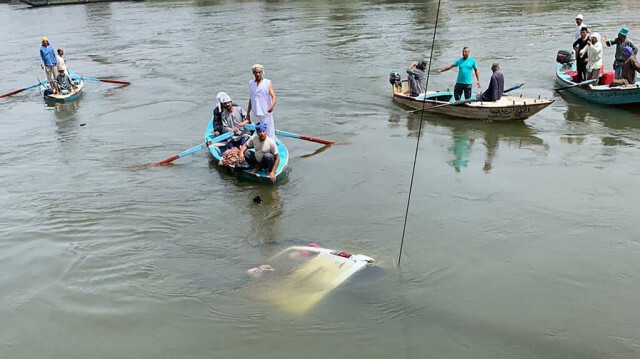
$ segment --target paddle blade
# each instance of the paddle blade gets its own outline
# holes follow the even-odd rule
[[[130,85],[130,82],[126,81],[115,80],[109,79],[99,79],[99,81],[108,83],[112,83],[126,85]]]
[[[160,166],[166,164],[170,163],[178,159],[196,152],[203,148],[207,147],[210,144],[219,142],[230,138],[233,136],[233,132],[230,131],[213,138],[212,139],[193,147],[185,151],[153,164],[152,167]]]
[[[39,82],[32,85],[28,86],[24,88],[15,90],[2,95],[0,95],[0,98],[8,97],[26,90],[39,86],[41,83]]]
[[[156,163],[152,165],[154,167],[159,166],[170,163],[176,160],[187,155],[194,153],[208,145],[208,142],[204,142],[185,151],[175,155]]]
[[[276,134],[281,136],[299,139],[310,141],[327,145],[330,145],[339,144],[335,141],[320,138],[301,135],[288,132],[279,130],[275,130]]]
[[[22,88],[22,89],[15,90],[2,95],[0,95],[0,98],[8,97],[26,90],[26,88]]]
[[[511,91],[515,90],[525,85],[524,84],[524,83],[520,84],[517,84],[503,91],[503,93],[507,93]]]

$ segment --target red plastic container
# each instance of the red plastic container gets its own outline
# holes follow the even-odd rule
[[[602,85],[609,85],[613,81],[615,72],[613,71],[603,71],[601,72],[602,76],[600,78],[599,84]]]

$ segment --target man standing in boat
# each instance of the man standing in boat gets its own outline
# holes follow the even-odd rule
[[[624,61],[622,57],[622,51],[625,47],[629,47],[633,50],[633,54],[637,56],[638,50],[635,46],[632,41],[627,38],[628,32],[629,31],[626,27],[622,27],[619,32],[616,39],[612,40],[608,40],[606,36],[603,37],[603,41],[608,47],[615,44],[616,46],[615,58],[613,66],[615,73],[615,79],[620,79],[622,76],[622,65]]]
[[[47,79],[51,85],[53,90],[54,79],[58,76],[57,64],[57,60],[55,51],[48,41],[48,37],[42,37],[40,50],[41,64],[41,68],[45,70],[45,74]]]
[[[240,162],[245,161],[250,165],[254,173],[263,169],[269,172],[269,177],[272,181],[276,180],[275,172],[279,165],[280,159],[275,141],[267,136],[267,125],[263,123],[257,123],[255,127],[257,134],[253,136],[244,144],[240,148]],[[250,148],[255,148],[255,152],[249,151]]]
[[[464,47],[462,51],[462,57],[457,59],[453,64],[448,65],[443,68],[438,70],[438,74],[449,70],[454,67],[459,67],[457,79],[454,89],[454,97],[456,101],[460,100],[462,93],[464,92],[465,99],[471,99],[472,69],[475,74],[477,81],[477,88],[481,87],[478,70],[475,59],[469,56],[470,52],[469,47]]]
[[[268,133],[268,136],[274,140],[276,139],[273,115],[273,109],[276,103],[276,96],[270,80],[264,78],[264,71],[263,66],[259,64],[252,65],[252,71],[255,79],[250,81],[250,98],[247,109],[247,120],[251,123],[251,116],[250,114],[252,110],[256,118],[255,118],[253,122],[266,124]]]
[[[493,72],[490,80],[490,84],[486,91],[477,97],[477,101],[496,101],[500,99],[504,91],[504,76],[500,71],[499,62],[494,62],[491,67],[492,72]]]
[[[582,27],[587,27],[587,25],[583,22],[584,18],[582,14],[578,14],[575,19],[576,25],[573,38],[574,42],[577,40],[581,37],[580,32]]]
[[[573,47],[576,55],[576,63],[577,77],[575,82],[579,83],[584,81],[586,78],[586,69],[588,61],[588,54],[582,51],[590,42],[590,33],[587,27],[583,27],[580,31],[581,37],[573,43]]]
[[[413,61],[410,66],[406,71],[408,75],[408,84],[409,92],[410,96],[415,97],[422,93],[426,91],[426,82],[427,82],[425,70],[427,66],[427,60],[423,60],[419,62]]]

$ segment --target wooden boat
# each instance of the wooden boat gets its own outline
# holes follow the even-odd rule
[[[100,2],[124,1],[133,1],[131,0],[20,0],[21,2],[29,5],[35,7],[40,7],[54,5],[80,4]]]
[[[640,103],[640,80],[633,85],[614,87],[609,87],[610,80],[609,76],[605,76],[606,72],[601,76],[600,81],[596,84],[592,84],[581,86],[577,86],[578,84],[574,78],[576,67],[573,62],[568,64],[556,64],[556,81],[561,88],[568,88],[565,91],[573,94],[586,100],[600,104],[611,105],[623,105]]]
[[[78,77],[71,76],[73,82],[77,85],[76,89],[68,94],[64,95],[60,94],[49,94],[47,90],[51,90],[48,80],[46,80],[40,84],[40,90],[44,93],[44,97],[45,101],[61,103],[71,102],[77,99],[81,96],[84,85],[82,78]]]
[[[500,100],[493,102],[475,101],[475,94],[472,94],[471,102],[461,104],[451,105],[454,101],[454,96],[453,92],[447,91],[428,91],[415,97],[405,94],[407,91],[405,84],[398,80],[390,79],[393,89],[393,99],[397,102],[410,107],[416,110],[428,109],[429,113],[436,113],[458,118],[489,121],[505,121],[524,120],[535,114],[548,106],[555,101],[538,97],[539,98],[526,98],[507,95],[503,96]]]
[[[374,264],[374,259],[360,254],[354,255],[344,252],[311,245],[289,247],[268,259],[267,263],[247,271],[252,278],[260,278],[264,295],[260,295],[285,311],[295,314],[303,314],[314,306],[322,299],[362,269]]]
[[[261,170],[255,173],[250,170],[240,170],[230,167],[226,167],[240,177],[253,181],[263,183],[273,183],[266,170]],[[275,172],[276,177],[275,182],[279,180],[284,176],[288,163],[289,155],[288,150],[284,144],[278,139],[275,140],[280,158],[279,164]],[[220,164],[223,157],[223,153],[226,149],[225,145],[227,140],[215,143],[211,143],[208,147],[212,155],[220,167],[225,167]],[[213,127],[213,116],[205,131],[205,141],[210,141],[215,137]],[[244,125],[248,130],[253,131],[255,126],[252,124]]]

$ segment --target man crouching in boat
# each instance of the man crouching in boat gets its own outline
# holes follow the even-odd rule
[[[240,161],[246,161],[253,170],[251,171],[254,173],[264,169],[269,172],[269,177],[273,182],[276,179],[275,172],[279,165],[280,159],[275,141],[267,136],[267,125],[264,123],[258,123],[255,127],[257,134],[253,136],[245,143],[240,148]],[[255,152],[250,151],[249,148],[254,148]]]
[[[426,78],[425,70],[427,66],[427,60],[423,60],[419,62],[413,61],[410,66],[406,71],[408,75],[407,79],[408,81],[408,86],[409,90],[406,94],[415,97],[421,93],[425,92],[427,79]]]
[[[498,62],[494,62],[491,67],[493,73],[491,77],[489,87],[480,95],[475,99],[478,101],[496,101],[500,99],[504,91],[504,78],[503,74],[499,71],[500,69]]]
[[[65,95],[66,95],[74,91],[77,87],[76,84],[75,86],[68,75],[67,77],[64,69],[60,69],[58,75],[55,80],[57,84],[58,89],[59,87],[60,94]]]

